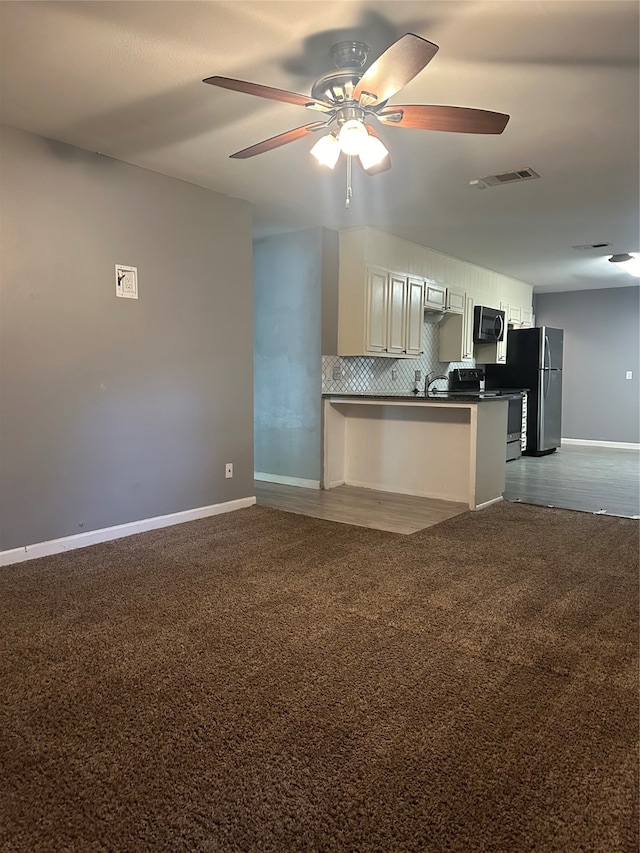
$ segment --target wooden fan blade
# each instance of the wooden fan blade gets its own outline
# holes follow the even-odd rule
[[[301,138],[314,131],[326,127],[326,122],[314,122],[314,123],[299,127],[262,141],[229,156],[234,159],[246,159],[282,146]]]
[[[501,134],[509,121],[510,115],[485,110],[450,106],[408,105],[385,106],[379,113],[375,113],[380,120],[388,125],[396,125],[402,128],[432,130],[466,133],[489,134]]]
[[[364,106],[368,106],[385,101],[391,97],[416,76],[430,61],[440,47],[412,33],[408,33],[399,38],[372,64],[359,81],[354,89],[353,98]]]
[[[391,167],[391,159],[389,153],[382,161],[382,162],[367,169],[362,168],[369,175],[373,175],[381,173],[390,169]],[[382,142],[384,142],[374,128],[367,124],[367,129],[370,135],[374,136]]]
[[[218,76],[213,76],[203,80],[204,83],[269,99],[306,107],[326,112],[330,112],[334,109],[332,105],[308,96],[255,83]]]

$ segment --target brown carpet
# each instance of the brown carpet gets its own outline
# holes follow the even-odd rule
[[[495,852],[637,852],[638,623],[638,523],[634,520],[505,503],[463,515],[408,537],[256,507],[2,569],[0,577],[0,640],[2,707],[0,726],[0,847],[1,851],[222,851]]]

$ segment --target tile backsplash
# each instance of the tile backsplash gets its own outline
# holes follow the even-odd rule
[[[474,363],[443,363],[438,360],[438,325],[428,322],[424,324],[423,335],[424,354],[418,358],[395,359],[386,357],[352,356],[322,356],[322,393],[359,393],[412,392],[417,385],[422,392],[424,387],[425,376],[429,373],[438,373],[447,374],[452,369],[459,366],[465,367],[474,366]],[[433,382],[432,389],[443,389],[447,387],[445,379]],[[416,383],[415,372],[420,371],[421,377]],[[339,373],[339,378],[332,378]]]

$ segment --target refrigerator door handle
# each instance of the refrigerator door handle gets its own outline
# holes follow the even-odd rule
[[[536,432],[535,449],[540,449],[544,446],[545,440],[545,432],[544,428],[545,416],[545,392],[544,388],[545,378],[545,371],[539,369],[538,376],[538,384],[537,393],[538,397],[537,406],[537,417]]]
[[[562,394],[562,371],[557,369],[546,369],[539,371],[538,399],[537,442],[537,450],[545,452],[561,446],[561,416]]]
[[[546,333],[544,338],[543,353],[543,363],[542,365],[543,369],[549,369],[551,362],[551,355],[550,348],[549,339]]]

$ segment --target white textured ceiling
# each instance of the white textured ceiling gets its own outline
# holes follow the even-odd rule
[[[257,235],[318,224],[336,228],[368,224],[535,285],[536,291],[628,286],[638,281],[606,261],[609,254],[639,250],[639,172],[638,3],[634,0],[517,0],[410,2],[265,2],[22,2],[0,2],[2,79],[1,116],[3,122],[253,202]],[[394,164],[390,171],[370,177],[356,170],[351,210],[345,210],[345,172],[341,162],[333,173],[319,168],[308,152],[315,138],[307,138],[248,160],[230,160],[228,155],[268,137],[320,118],[303,108],[204,85],[201,79],[213,75],[229,76],[308,94],[315,79],[332,68],[329,47],[347,37],[369,43],[373,58],[405,32],[414,32],[441,46],[434,60],[390,102],[446,104],[508,112],[512,117],[502,136],[480,136],[380,127]],[[474,177],[531,166],[542,179],[478,190],[468,186]],[[571,246],[609,241],[611,249],[577,251]]]

